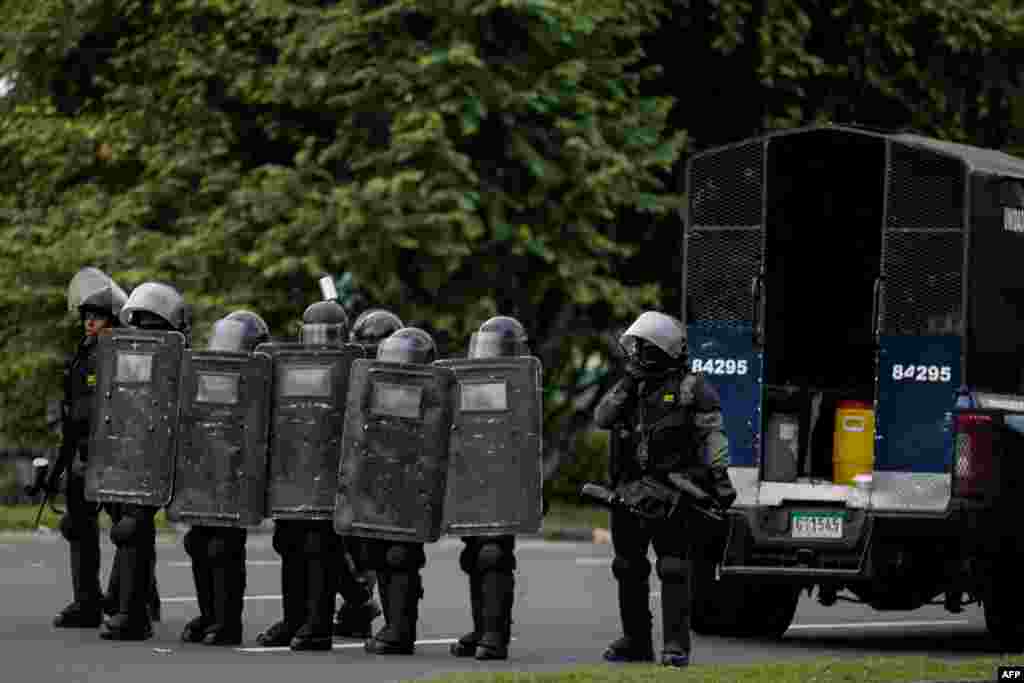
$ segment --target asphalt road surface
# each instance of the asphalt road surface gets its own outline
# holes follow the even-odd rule
[[[0,537],[0,659],[4,680],[13,682],[90,681],[144,683],[198,683],[212,680],[280,683],[348,680],[369,683],[431,678],[454,671],[538,671],[601,663],[601,650],[619,634],[616,594],[610,571],[610,546],[520,539],[512,645],[509,661],[484,663],[450,657],[448,644],[471,627],[466,579],[457,566],[461,542],[450,538],[429,546],[417,650],[414,656],[373,656],[362,651],[362,642],[337,639],[331,653],[293,653],[285,649],[260,649],[254,640],[257,633],[280,617],[279,564],[268,535],[252,535],[248,547],[248,585],[245,609],[245,641],[239,649],[182,644],[177,638],[186,621],[197,614],[188,559],[178,538],[162,537],[158,549],[158,579],[163,600],[163,621],[155,625],[155,637],[147,642],[112,643],[100,640],[95,630],[54,630],[51,618],[71,599],[66,543],[59,537]],[[986,633],[980,608],[974,605],[955,615],[933,606],[910,612],[879,613],[858,605],[840,603],[827,609],[804,597],[793,625],[781,641],[696,637],[694,645],[695,663],[751,663],[824,656],[923,655],[952,659],[984,656],[997,653]],[[661,634],[657,578],[653,578],[657,646]],[[113,548],[105,542],[102,570],[104,578],[110,566]]]

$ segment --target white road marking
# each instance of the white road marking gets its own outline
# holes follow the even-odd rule
[[[934,620],[932,621],[887,621],[838,623],[828,624],[794,624],[789,627],[789,631],[800,630],[828,630],[870,628],[917,627],[924,627],[966,625],[972,623],[968,620]]]
[[[247,560],[246,565],[249,566],[279,566],[282,562],[279,560]],[[165,566],[177,568],[191,568],[192,564],[190,561],[170,561],[172,562],[161,563]]]
[[[179,596],[177,597],[161,597],[161,604],[192,603],[196,602],[196,596]],[[250,601],[263,601],[278,600],[282,599],[282,595],[254,595],[250,596],[245,596],[243,600]]]
[[[236,652],[249,653],[261,653],[292,652],[289,646],[281,646],[279,647],[265,647],[235,648]],[[445,638],[441,639],[416,640],[416,645],[448,645],[458,642],[458,638]],[[334,642],[332,650],[359,649],[363,649],[366,643],[362,642],[344,642],[342,643]],[[518,639],[515,637],[511,637],[511,642]]]
[[[612,563],[612,557],[578,557],[575,561],[576,566],[610,566]]]

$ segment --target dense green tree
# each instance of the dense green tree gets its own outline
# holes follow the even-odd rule
[[[409,323],[426,325],[456,353],[480,321],[499,312],[522,318],[547,369],[550,451],[563,451],[571,440],[560,428],[585,426],[587,415],[574,387],[589,347],[603,348],[602,330],[658,298],[656,284],[622,285],[614,267],[631,250],[608,237],[626,208],[669,215],[678,201],[662,181],[679,155],[684,135],[664,131],[671,100],[637,94],[649,71],[636,68],[639,39],[656,25],[655,3],[538,0],[299,3],[223,0],[215,2],[43,2],[12,7],[2,70],[18,76],[0,124],[0,155],[10,161],[1,169],[0,310],[10,322],[3,344],[17,359],[0,367],[0,403],[5,437],[19,441],[37,438],[41,400],[55,391],[57,357],[69,338],[56,336],[67,278],[82,264],[105,266],[127,287],[154,277],[179,285],[193,302],[200,329],[230,308],[248,305],[265,316],[282,336],[315,293],[320,274],[348,272],[371,303],[393,308]]]

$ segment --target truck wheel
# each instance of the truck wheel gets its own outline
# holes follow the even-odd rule
[[[1005,570],[992,572],[989,585],[982,599],[987,630],[1005,652],[1019,653],[1024,651],[1024,586]]]
[[[799,599],[799,587],[782,584],[762,584],[733,578],[720,581],[714,581],[714,563],[701,560],[694,563],[693,596],[691,603],[691,627],[696,634],[744,637],[781,637],[791,624]]]

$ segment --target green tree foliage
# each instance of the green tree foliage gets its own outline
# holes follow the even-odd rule
[[[456,354],[481,321],[497,313],[517,315],[532,333],[534,350],[546,364],[546,383],[564,392],[549,404],[552,428],[587,422],[571,385],[587,346],[603,348],[600,331],[658,299],[657,284],[622,285],[614,266],[632,250],[608,236],[625,209],[668,215],[678,203],[663,181],[680,153],[685,136],[664,130],[671,99],[638,94],[651,69],[640,69],[638,40],[656,25],[655,3],[528,0],[304,3],[234,0],[183,2],[88,0],[74,2],[8,3],[10,23],[0,72],[17,74],[17,85],[0,122],[0,153],[9,162],[1,169],[0,308],[8,322],[3,347],[14,352],[0,370],[0,409],[5,437],[18,442],[38,438],[42,422],[39,402],[24,402],[27,387],[38,397],[55,394],[59,353],[67,348],[71,325],[63,313],[63,287],[79,266],[105,266],[125,288],[150,278],[168,281],[188,294],[201,330],[233,307],[250,307],[266,317],[277,334],[290,335],[302,308],[316,297],[315,279],[323,273],[349,273],[374,304],[394,309],[405,321],[429,327]],[[546,441],[554,451],[570,444],[553,433]]]

